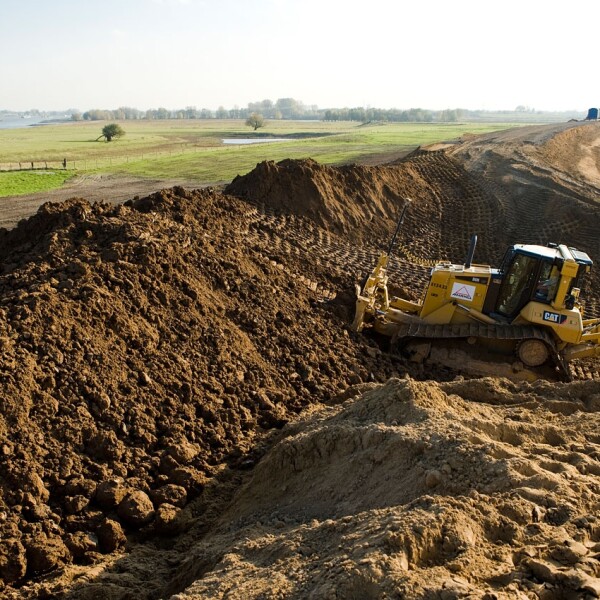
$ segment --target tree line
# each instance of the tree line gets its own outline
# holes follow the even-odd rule
[[[443,122],[450,123],[467,120],[484,122],[501,120],[505,121],[516,120],[567,120],[571,118],[583,118],[575,111],[555,112],[537,111],[527,106],[520,105],[513,110],[494,111],[461,109],[430,110],[419,108],[402,109],[392,108],[388,109],[367,107],[341,108],[330,108],[322,109],[315,105],[307,105],[293,98],[281,98],[274,101],[267,99],[250,103],[245,107],[226,108],[220,105],[216,110],[191,106],[174,110],[163,107],[149,109],[144,111],[131,107],[120,107],[115,110],[92,109],[82,113],[71,108],[68,112],[73,120],[104,121],[145,119],[149,120],[166,119],[247,119],[254,115],[259,115],[265,119],[274,120],[286,119],[332,121],[353,121],[361,123],[378,122]]]
[[[267,99],[248,103],[247,107],[236,107],[228,109],[222,106],[215,110],[190,106],[175,110],[162,107],[149,109],[144,111],[131,107],[120,107],[114,110],[94,109],[83,112],[72,111],[73,121],[122,120],[133,120],[144,119],[148,120],[173,119],[247,119],[256,113],[264,118],[278,120],[282,119],[368,122],[377,121],[428,122],[436,121],[451,122],[460,120],[463,114],[461,109],[434,111],[415,108],[407,110],[368,108],[361,107],[320,109],[315,105],[307,105],[292,98],[281,98],[275,101]]]

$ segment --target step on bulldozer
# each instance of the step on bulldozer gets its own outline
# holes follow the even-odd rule
[[[465,263],[438,262],[432,269],[422,300],[418,302],[391,296],[388,287],[388,268],[392,251],[408,205],[407,200],[387,251],[382,253],[373,271],[362,286],[357,285],[356,313],[352,327],[357,332],[369,329],[389,339],[390,349],[415,362],[431,362],[476,375],[506,376],[514,380],[533,381],[540,378],[570,380],[570,361],[588,357],[600,357],[600,319],[584,319],[580,295],[583,284],[594,263],[586,253],[563,244],[532,245],[516,243],[507,249],[499,268],[472,263],[478,236],[472,236]]]

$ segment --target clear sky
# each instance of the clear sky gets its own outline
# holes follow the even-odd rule
[[[162,106],[172,109],[194,106],[207,109],[245,107],[249,102],[290,97],[320,108],[336,107],[513,109],[521,104],[539,110],[583,110],[600,104],[598,49],[600,4],[595,0],[573,0],[566,2],[539,0],[257,0],[0,0],[0,109],[23,110],[35,108],[50,110],[135,107],[143,110]]]

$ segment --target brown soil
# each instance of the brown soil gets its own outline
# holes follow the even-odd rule
[[[76,175],[65,185],[58,189],[18,196],[5,197],[0,199],[0,227],[9,228],[15,227],[20,219],[27,217],[35,213],[41,205],[47,202],[62,202],[73,197],[85,198],[90,202],[120,203],[138,196],[144,196],[172,186],[184,186],[190,188],[205,187],[193,182],[180,179],[166,180],[157,180],[121,175],[98,174],[96,175]]]
[[[353,284],[372,268],[379,250],[385,247],[406,197],[412,198],[391,276],[415,298],[427,279],[427,258],[462,260],[471,233],[479,233],[478,261],[497,264],[506,245],[516,242],[565,242],[600,258],[600,206],[596,203],[597,151],[600,129],[592,123],[515,130],[466,140],[435,151],[421,150],[391,165],[330,167],[308,160],[264,163],[223,190],[170,188],[119,206],[76,199],[44,206],[13,229],[0,230],[0,453],[0,593],[5,597],[176,598],[590,598],[600,596],[598,497],[600,490],[600,382],[516,384],[494,379],[452,381],[458,373],[412,366],[382,352],[373,340],[350,332]],[[600,316],[600,281],[596,274],[587,293],[587,313]],[[590,360],[579,373],[593,377],[600,365]]]

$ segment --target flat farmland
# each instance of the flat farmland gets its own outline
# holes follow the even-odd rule
[[[418,146],[458,138],[466,134],[478,134],[510,128],[514,123],[389,123],[361,124],[353,122],[293,121],[268,121],[265,127],[255,131],[245,125],[243,120],[214,120],[131,120],[118,122],[127,135],[109,143],[98,139],[105,121],[67,123],[17,129],[0,130],[0,197],[15,196],[59,188],[75,175],[124,175],[142,179],[171,181],[181,179],[193,186],[228,182],[237,175],[246,173],[259,162],[273,160],[312,158],[324,164],[338,165],[353,162],[369,164],[378,164],[404,155]],[[263,142],[230,144],[223,142],[230,139],[259,141]]]

